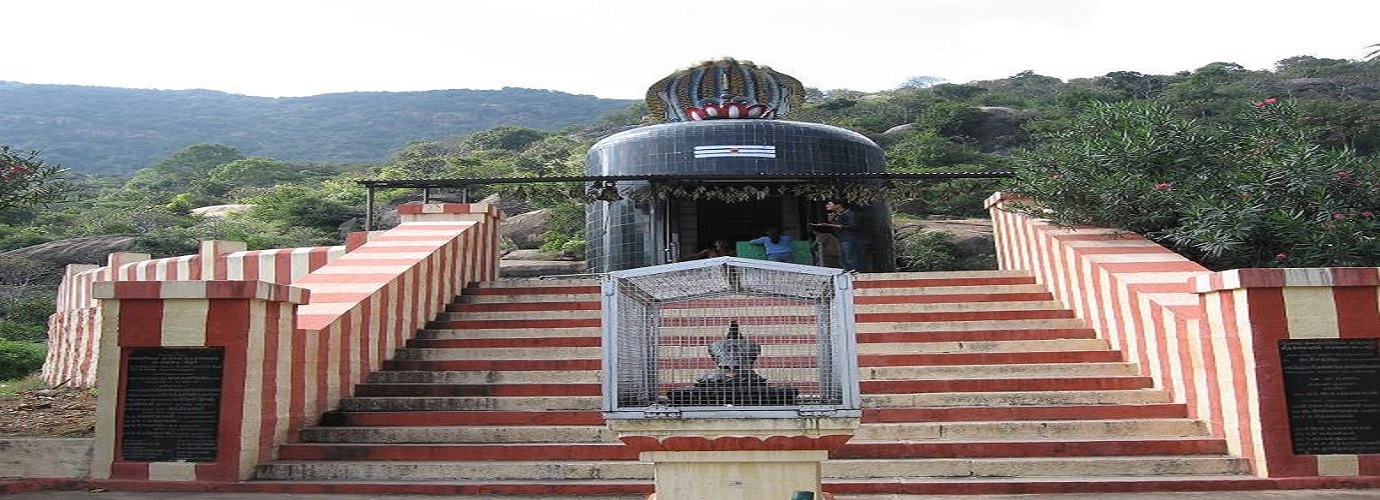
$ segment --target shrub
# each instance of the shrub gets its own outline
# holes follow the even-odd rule
[[[42,344],[37,343],[6,340],[0,339],[0,380],[12,380],[27,376],[37,371],[42,367],[46,354],[46,347]]]
[[[1036,201],[1013,209],[1061,225],[1088,224],[1136,232],[1210,268],[1370,266],[1380,265],[1380,224],[1375,217],[1380,211],[1380,170],[1375,161],[1359,157],[1349,151],[1314,145],[1315,132],[1301,122],[1292,103],[1267,98],[1250,106],[1232,120],[1210,123],[1183,117],[1168,106],[1145,101],[1093,105],[1065,129],[1049,134],[1038,148],[1018,156],[1014,191]]]
[[[911,272],[977,270],[996,269],[994,256],[968,255],[954,242],[952,233],[940,231],[921,231],[907,237],[897,240],[894,248],[898,271]]]

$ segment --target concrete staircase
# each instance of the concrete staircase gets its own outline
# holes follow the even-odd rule
[[[869,274],[855,282],[864,423],[854,438],[824,463],[825,489],[844,498],[851,494],[969,494],[1234,489],[1253,487],[1246,462],[1227,455],[1226,444],[1144,377],[1026,274],[1000,271]],[[281,447],[280,460],[259,466],[256,482],[279,484],[281,491],[375,492],[535,495],[639,495],[651,492],[652,469],[605,428],[600,413],[600,305],[595,280],[512,281],[489,282],[471,289],[423,331],[317,426],[303,431],[300,442]]]

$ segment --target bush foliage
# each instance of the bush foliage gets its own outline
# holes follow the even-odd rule
[[[1380,265],[1380,225],[1375,217],[1380,211],[1377,163],[1345,149],[1318,144],[1319,130],[1304,123],[1293,102],[1267,98],[1245,107],[1229,118],[1210,121],[1187,117],[1170,105],[1147,100],[1089,106],[1063,129],[1044,136],[1039,146],[1019,156],[1015,192],[1039,203],[1016,208],[1059,225],[1091,224],[1139,233],[1211,268],[1371,266]]]
[[[15,341],[0,339],[0,381],[18,379],[29,375],[37,371],[41,368],[46,356],[46,347],[39,343]]]

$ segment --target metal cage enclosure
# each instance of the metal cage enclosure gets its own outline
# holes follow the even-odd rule
[[[603,409],[607,419],[667,418],[757,418],[858,417],[860,412],[851,274],[838,269],[733,257],[719,257],[607,273],[602,281],[603,331]]]

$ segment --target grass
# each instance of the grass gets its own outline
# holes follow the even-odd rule
[[[0,397],[6,397],[13,396],[19,392],[46,389],[52,387],[43,381],[38,372],[34,373],[22,378],[4,381],[0,381]]]

